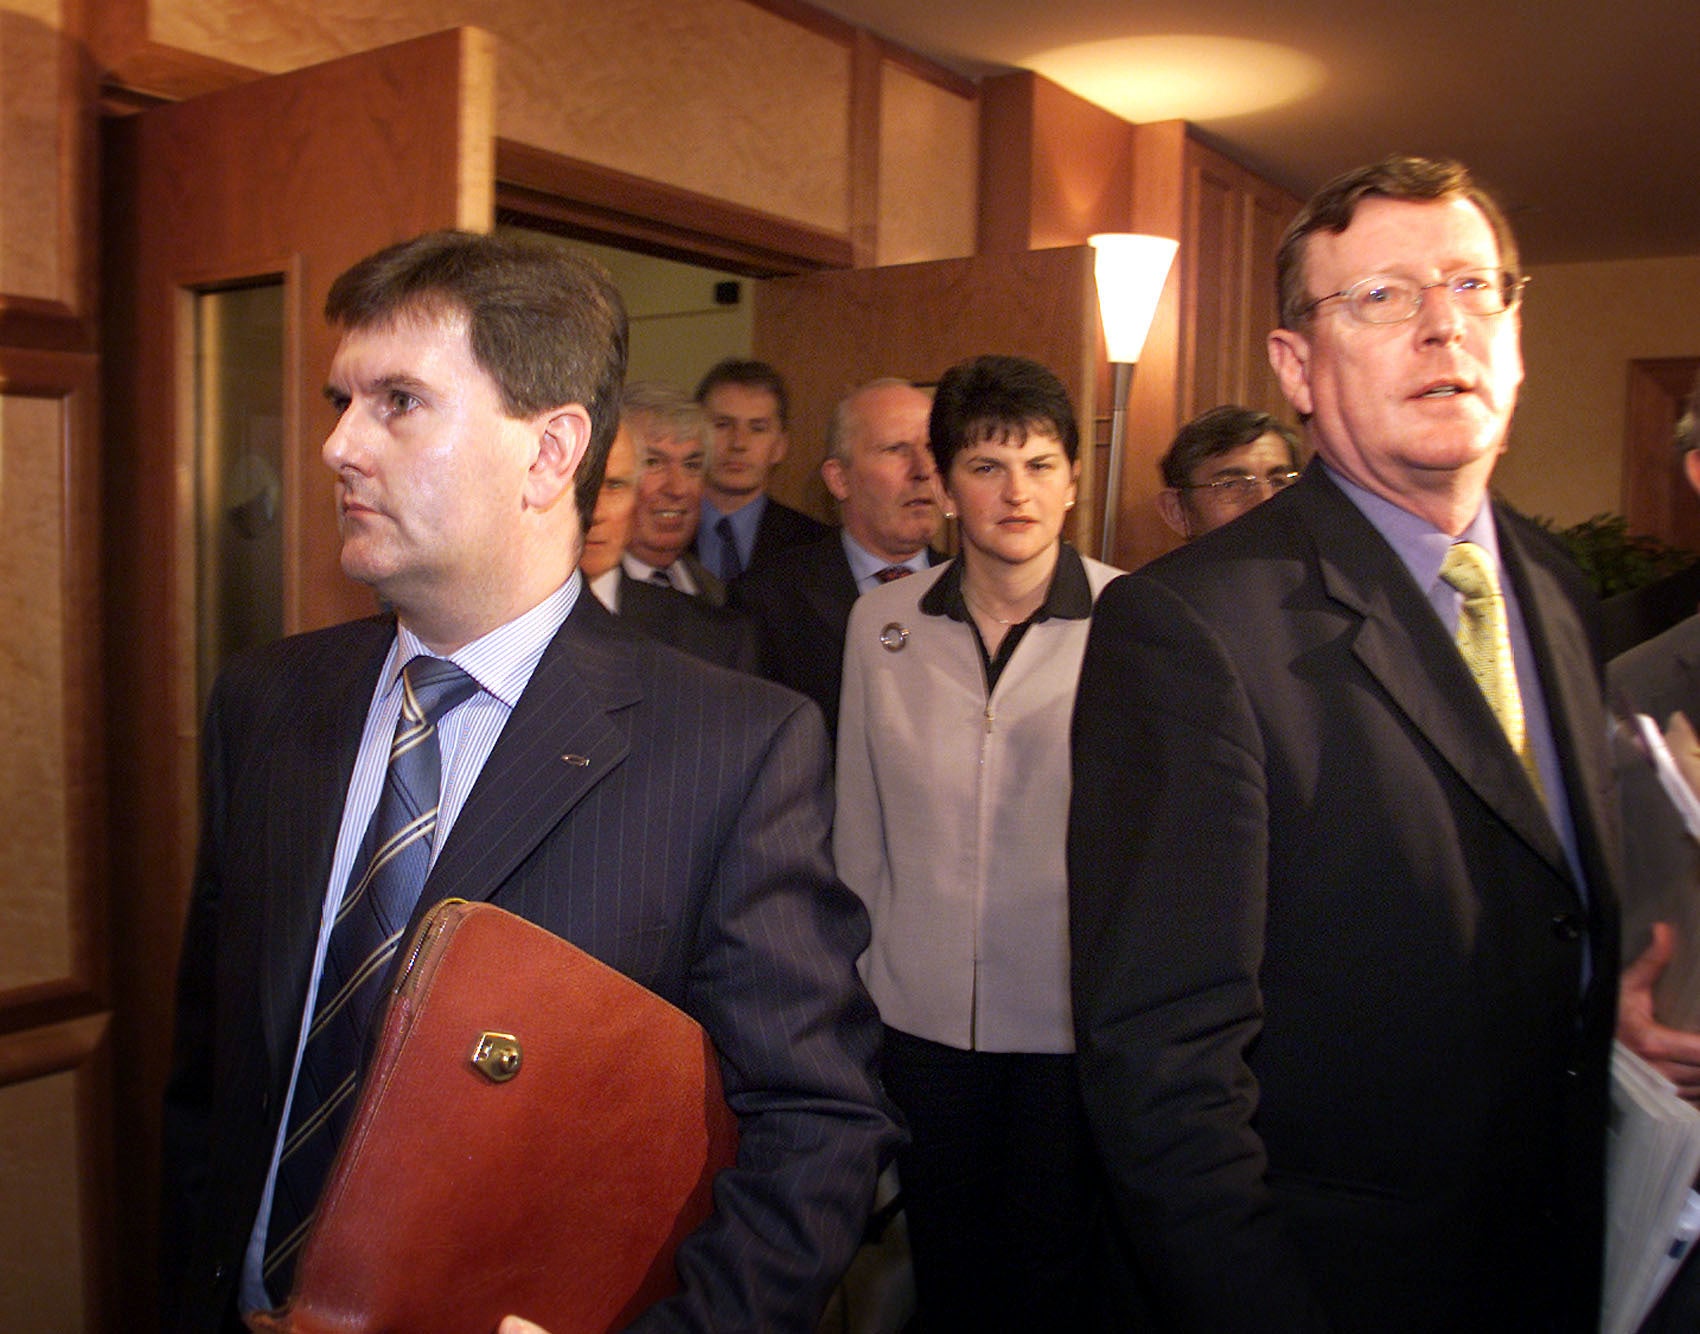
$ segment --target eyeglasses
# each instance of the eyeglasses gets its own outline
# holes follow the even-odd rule
[[[1271,494],[1281,491],[1295,482],[1300,476],[1299,471],[1284,471],[1260,477],[1248,474],[1232,476],[1205,483],[1190,483],[1178,488],[1187,491],[1204,491],[1228,501],[1240,503],[1255,503],[1261,500],[1266,487]]]
[[[1415,316],[1429,290],[1447,288],[1457,306],[1467,314],[1486,317],[1503,313],[1518,303],[1529,280],[1501,269],[1476,269],[1459,272],[1437,282],[1422,284],[1408,278],[1381,274],[1369,276],[1340,291],[1317,298],[1297,313],[1301,320],[1330,300],[1342,300],[1353,317],[1362,323],[1383,325],[1404,322]]]

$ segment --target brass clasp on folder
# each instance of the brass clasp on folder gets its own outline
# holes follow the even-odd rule
[[[471,1065],[493,1083],[504,1083],[516,1076],[521,1067],[522,1055],[519,1041],[514,1035],[495,1032],[485,1032],[480,1037],[471,1054]]]

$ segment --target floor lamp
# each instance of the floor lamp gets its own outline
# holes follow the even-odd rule
[[[1110,447],[1099,555],[1107,564],[1113,561],[1127,406],[1134,364],[1138,361],[1178,247],[1177,240],[1147,235],[1103,233],[1088,238],[1095,251],[1095,274],[1108,358],[1114,373]]]

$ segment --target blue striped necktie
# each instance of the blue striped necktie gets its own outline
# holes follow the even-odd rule
[[[352,1112],[367,1034],[387,974],[427,876],[437,821],[440,786],[440,754],[436,720],[477,691],[477,681],[449,660],[419,655],[402,670],[403,698],[382,791],[337,911],[298,1077],[274,1192],[263,1272],[268,1290],[280,1301],[285,1295],[320,1192]]]

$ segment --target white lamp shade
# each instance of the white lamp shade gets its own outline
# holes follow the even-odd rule
[[[1095,273],[1108,356],[1112,363],[1137,363],[1178,248],[1177,240],[1149,235],[1103,233],[1088,238],[1095,251]]]

